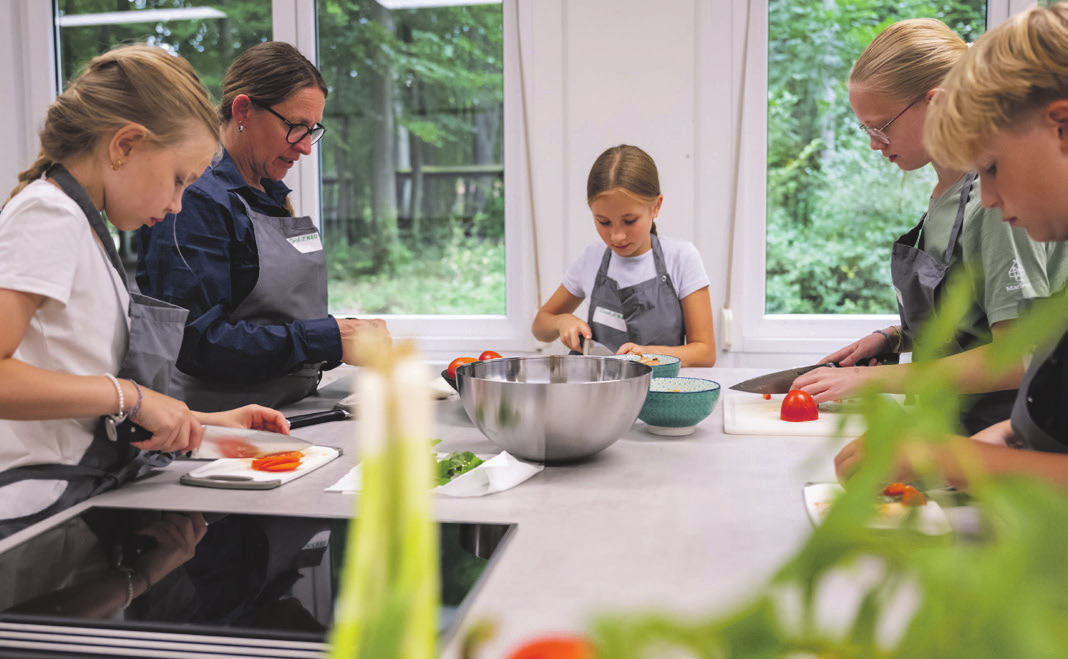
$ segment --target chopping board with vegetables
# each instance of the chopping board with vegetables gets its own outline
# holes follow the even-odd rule
[[[798,421],[786,421],[781,418],[783,403],[786,394],[758,394],[727,390],[723,399],[724,432],[728,434],[777,436],[852,437],[858,436],[865,431],[864,421],[849,403],[825,403],[818,406],[818,417],[812,420]]]
[[[217,459],[182,475],[179,479],[181,483],[187,485],[228,489],[272,489],[321,467],[338,457],[341,452],[333,448],[321,446],[310,446],[299,451],[291,451],[262,457],[228,458]]]

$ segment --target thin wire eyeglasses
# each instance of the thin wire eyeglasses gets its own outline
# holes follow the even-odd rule
[[[327,129],[320,123],[316,123],[314,127],[309,127],[303,124],[296,124],[291,122],[274,110],[266,105],[256,101],[251,101],[266,110],[284,122],[288,127],[287,138],[287,142],[291,144],[296,144],[302,141],[306,137],[310,135],[310,144],[314,145],[322,138]]]
[[[917,98],[913,101],[894,117],[880,128],[876,129],[870,128],[861,122],[858,126],[858,130],[877,140],[887,146],[891,143],[885,132],[893,123],[918,102],[925,98],[926,94]]]

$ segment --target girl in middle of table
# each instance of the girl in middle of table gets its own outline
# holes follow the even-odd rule
[[[599,236],[607,247],[591,244],[565,274],[562,284],[538,312],[531,328],[536,339],[549,343],[559,337],[563,345],[575,351],[581,351],[580,336],[604,344],[618,354],[645,353],[678,356],[682,367],[713,367],[716,355],[708,277],[698,250],[685,240],[658,237],[655,222],[663,202],[656,165],[652,158],[637,146],[620,145],[604,151],[595,161],[587,179],[587,200]],[[589,299],[588,321],[575,316],[574,312],[588,295]]]
[[[926,212],[916,227],[896,241],[892,249],[891,274],[897,295],[901,324],[880,329],[823,359],[846,367],[865,363],[880,353],[910,351],[923,323],[936,312],[944,283],[962,267],[973,278],[971,306],[956,327],[957,337],[940,359],[943,367],[952,371],[963,398],[961,423],[969,435],[1008,418],[1023,371],[1023,365],[1008,375],[994,374],[985,366],[988,350],[1020,315],[1020,301],[1047,295],[1064,281],[1063,248],[1045,247],[1030,240],[1023,230],[1006,225],[996,209],[982,209],[976,173],[960,171],[932,160],[921,139],[929,104],[949,70],[969,50],[963,40],[938,19],[911,19],[893,24],[878,35],[856,61],[849,79],[849,102],[873,148],[904,171],[915,171],[931,163],[937,177]],[[796,379],[792,388],[808,391],[818,403],[848,397],[870,379],[876,379],[883,391],[900,394],[910,363],[879,366],[816,369]]]

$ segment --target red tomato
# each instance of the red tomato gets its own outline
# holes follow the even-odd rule
[[[501,359],[502,355],[494,351],[488,350],[482,352],[479,358],[480,361],[484,361],[494,359]]]
[[[771,398],[771,394],[769,393],[766,393],[762,395],[765,400],[770,400]]]
[[[255,457],[260,454],[260,450],[239,437],[229,437],[217,439],[217,446],[220,453],[223,457],[230,458],[244,458]]]
[[[907,484],[902,495],[901,503],[906,506],[924,506],[927,504],[927,500],[924,494],[912,486]]]
[[[801,390],[791,390],[784,399],[781,407],[780,418],[785,421],[796,422],[816,420],[818,417],[817,405],[810,394]]]
[[[458,357],[449,364],[447,371],[449,377],[455,379],[456,375],[455,372],[457,367],[461,365],[474,362],[479,360],[472,357]]]
[[[593,659],[593,649],[589,642],[580,637],[559,636],[557,637],[546,637],[527,643],[510,655],[508,659]]]

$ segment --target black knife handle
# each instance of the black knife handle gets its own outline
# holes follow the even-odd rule
[[[352,416],[347,410],[341,409],[334,409],[332,410],[291,416],[287,418],[291,430],[297,428],[308,426],[331,421],[348,419]]]
[[[105,417],[104,421],[109,439],[113,441],[130,444],[147,440],[154,436],[152,432],[137,424],[130,420],[123,421],[122,423],[116,425],[111,417]]]

